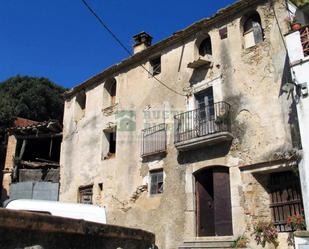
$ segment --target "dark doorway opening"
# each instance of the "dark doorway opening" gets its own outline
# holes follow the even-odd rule
[[[198,171],[195,175],[196,183],[196,214],[197,236],[227,236],[233,234],[232,227],[231,200],[230,191],[229,168],[225,167],[213,167]]]

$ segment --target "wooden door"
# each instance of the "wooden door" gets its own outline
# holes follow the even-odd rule
[[[229,169],[225,167],[215,167],[210,169],[202,170],[195,175],[196,181],[196,214],[197,236],[219,236],[232,235],[232,226],[231,203],[230,191],[229,176]]]
[[[230,187],[229,172],[229,168],[225,167],[217,167],[213,169],[213,175],[215,203],[215,230],[216,236],[225,236],[233,234],[232,229],[232,223],[231,204]]]
[[[215,233],[215,226],[214,217],[215,219],[214,210],[214,203],[213,188],[213,184],[212,169],[206,170],[197,176],[196,187],[196,191],[197,213],[197,230],[198,236],[213,236]]]

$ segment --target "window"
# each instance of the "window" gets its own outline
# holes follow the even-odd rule
[[[114,82],[111,87],[110,92],[111,101],[111,105],[115,105],[116,101],[116,82]]]
[[[104,134],[105,136],[104,141],[107,141],[108,145],[106,146],[109,146],[104,148],[106,148],[103,153],[104,153],[104,159],[107,159],[114,158],[116,154],[116,126],[113,130],[109,131],[105,131]]]
[[[226,39],[228,36],[228,32],[227,27],[223,27],[225,28],[221,28],[219,31],[219,33],[221,40]]]
[[[86,185],[88,186],[83,186],[79,187],[79,198],[78,202],[84,204],[93,204],[92,200],[93,192],[93,185]]]
[[[161,56],[156,58],[155,58],[151,60],[150,61],[151,70],[152,76],[153,76],[157,75],[161,73]]]
[[[208,37],[204,39],[201,43],[199,47],[199,55],[203,56],[208,55],[212,55],[212,46],[210,37],[208,35]]]
[[[302,200],[299,177],[292,171],[285,171],[287,172],[272,173],[270,176],[269,186],[270,196],[270,207],[274,224],[277,228],[278,231],[290,231],[291,229],[287,224],[287,218],[295,214],[302,214],[303,207]]]
[[[263,33],[260,16],[259,15],[257,12],[255,12],[251,14],[245,17],[244,16],[243,29],[244,42],[245,48],[248,48],[254,46],[259,43],[263,41]]]
[[[114,106],[116,103],[116,97],[117,83],[115,78],[113,78],[108,80],[107,80],[104,85],[103,98],[103,102],[104,108],[109,108],[107,107]]]
[[[74,110],[75,121],[79,121],[80,119],[84,117],[85,113],[86,101],[86,95],[85,91],[81,91],[76,95],[75,102],[75,112]]]
[[[150,171],[150,194],[153,195],[159,194],[163,193],[163,171],[162,169],[160,170]]]
[[[113,133],[109,133],[109,152],[111,155],[115,155],[116,151],[116,132],[111,132]]]

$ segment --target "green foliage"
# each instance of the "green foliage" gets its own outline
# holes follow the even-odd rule
[[[253,235],[256,237],[254,238],[257,244],[257,245],[261,245],[263,248],[265,247],[267,243],[272,244],[277,248],[279,246],[278,237],[278,232],[274,225],[270,222],[257,222],[259,223],[254,226],[254,231],[252,235]]]
[[[293,3],[299,7],[306,6],[304,5],[309,4],[309,0],[292,0]]]
[[[247,243],[248,245],[249,239],[244,235],[238,237],[237,238],[235,241],[234,240],[231,246],[233,248],[247,248]]]
[[[10,126],[16,117],[20,117],[40,121],[51,119],[55,119],[62,120],[64,99],[62,94],[67,90],[53,83],[46,78],[40,78],[24,76],[16,76],[6,80],[6,81],[0,83],[0,127],[4,129]]]

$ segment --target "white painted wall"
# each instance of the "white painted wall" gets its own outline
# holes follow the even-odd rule
[[[304,207],[306,218],[306,223],[309,224],[309,128],[309,97],[301,96],[297,104],[297,108],[299,123],[302,144],[303,150],[303,157],[299,165],[300,174]],[[289,54],[291,66],[291,70],[293,79],[296,84],[300,84],[307,83],[309,87],[309,57],[304,57],[303,49],[301,44],[300,37],[300,31],[295,32],[291,33],[286,36],[286,42]]]

